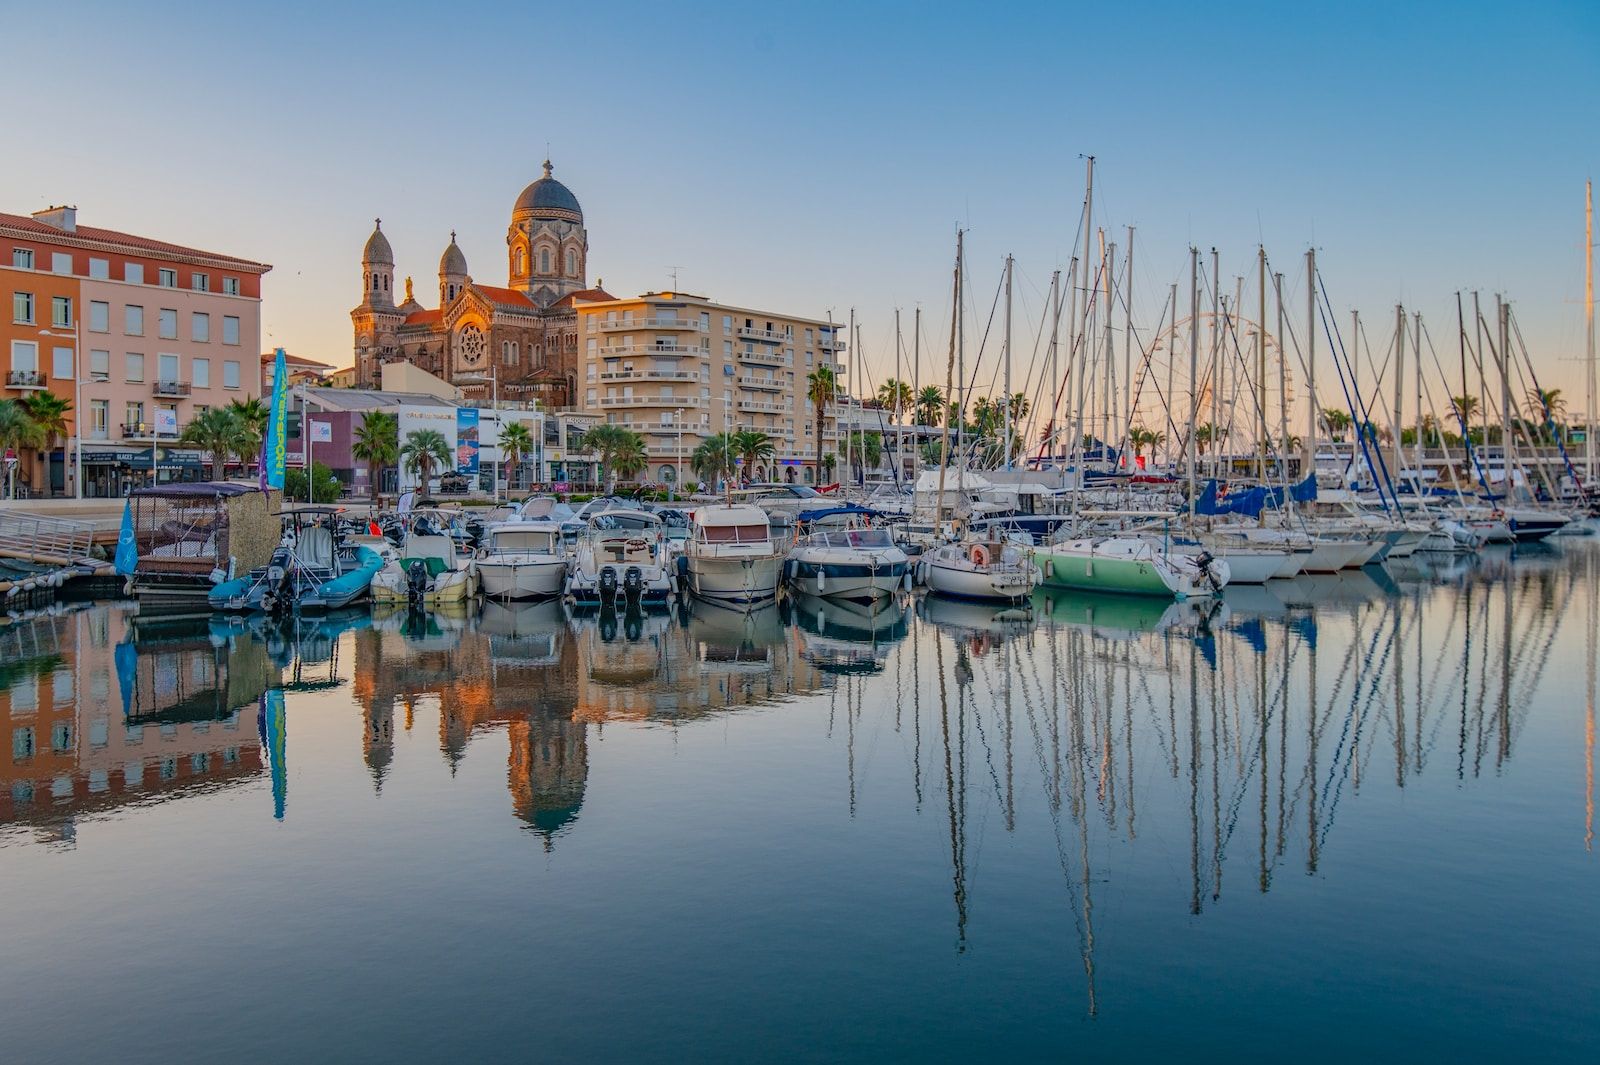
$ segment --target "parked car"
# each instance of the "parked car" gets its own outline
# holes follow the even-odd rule
[[[439,479],[439,491],[446,493],[466,493],[469,488],[469,481],[466,476],[458,472],[452,472],[441,475]]]

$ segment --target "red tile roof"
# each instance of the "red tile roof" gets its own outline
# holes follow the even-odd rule
[[[442,319],[442,311],[438,309],[431,310],[421,310],[409,313],[404,320],[404,325],[429,325],[439,323]]]
[[[557,302],[557,306],[570,306],[576,301],[594,302],[603,301],[609,301],[616,298],[601,288],[594,288],[577,291],[569,294]]]
[[[334,369],[332,365],[286,352],[285,357],[286,367],[295,367],[328,370]],[[262,353],[261,361],[264,366],[275,361],[275,351]]]
[[[0,232],[13,236],[31,238],[67,246],[113,249],[126,253],[152,255],[222,264],[244,271],[264,273],[273,269],[270,265],[236,257],[187,247],[102,228],[79,225],[70,233],[30,217],[0,212]]]
[[[473,288],[487,297],[496,304],[515,307],[533,307],[534,303],[524,292],[515,289],[495,287],[478,284],[474,282]]]

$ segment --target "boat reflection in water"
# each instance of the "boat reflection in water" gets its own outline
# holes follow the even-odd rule
[[[216,791],[259,777],[264,764],[255,726],[259,699],[278,679],[278,669],[263,644],[251,639],[236,642],[201,619],[138,620],[130,604],[113,604],[15,622],[0,629],[0,732],[11,739],[11,758],[0,761],[0,842],[15,828],[25,828],[32,837],[71,845],[80,820],[114,816],[119,809]]]
[[[910,614],[907,598],[897,593],[868,602],[822,597],[807,593],[797,593],[792,600],[793,619],[802,633],[802,656],[826,673],[881,673],[894,645],[908,636]]]

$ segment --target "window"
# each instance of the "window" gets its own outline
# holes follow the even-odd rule
[[[240,385],[240,365],[238,361],[229,360],[223,362],[223,387],[229,389],[238,389]]]
[[[240,294],[240,288],[239,279],[235,277],[224,277],[223,282],[223,293],[227,295],[236,296]]]
[[[17,269],[34,270],[34,250],[25,248],[13,248],[12,266]]]
[[[13,760],[21,760],[31,758],[36,749],[34,731],[32,727],[14,728],[13,735]]]
[[[13,340],[11,344],[12,371],[28,373],[36,372],[38,368],[38,346],[36,342]]]
[[[158,271],[158,285],[162,287],[175,288],[177,284],[177,273],[176,269],[161,268]]]
[[[125,426],[130,430],[141,428],[144,422],[144,404],[140,401],[128,401],[125,406]]]
[[[573,277],[577,276],[577,258],[575,250],[569,248],[566,254],[566,272],[569,277]]]
[[[197,272],[191,274],[191,288],[193,291],[206,292],[210,290],[209,279],[209,275],[205,273]]]
[[[240,318],[234,316],[223,316],[223,343],[227,345],[236,345],[240,344],[239,333]]]
[[[109,365],[110,357],[110,350],[91,350],[89,354],[89,368],[91,379],[98,381],[109,381],[110,373]]]
[[[144,335],[144,307],[137,305],[125,305],[124,312],[124,335],[140,336]]]
[[[732,334],[732,317],[728,315],[722,316],[722,330],[725,336]]]
[[[92,437],[103,439],[108,436],[109,401],[101,399],[90,400],[90,433]]]
[[[89,258],[89,277],[96,279],[109,279],[109,260],[96,258]]]
[[[52,377],[63,380],[71,380],[75,377],[74,356],[74,349],[70,346],[55,346],[52,351]]]
[[[158,355],[158,381],[162,383],[177,383],[180,378],[180,362],[178,354],[162,353]]]
[[[67,753],[73,749],[73,733],[71,724],[67,722],[57,722],[52,725],[51,736],[52,750],[56,753]]]
[[[52,254],[52,273],[70,275],[73,271],[73,261],[71,253],[56,252]]]
[[[191,340],[197,342],[209,342],[209,336],[210,314],[196,312],[191,314]]]
[[[158,315],[158,336],[162,339],[176,339],[178,334],[178,313],[176,309],[168,308],[161,308]]]
[[[71,328],[73,324],[73,302],[71,297],[56,296],[52,298],[52,326],[58,328]]]
[[[144,379],[144,354],[130,352],[125,355],[125,380],[130,383],[142,383]]]
[[[34,325],[34,297],[32,293],[26,292],[14,292],[13,303],[13,320],[15,324]]]
[[[192,383],[195,388],[210,388],[209,374],[210,360],[206,358],[197,358],[192,360]]]
[[[545,274],[550,274],[550,254],[549,249],[541,249],[540,254],[540,273]]]
[[[101,301],[90,301],[90,319],[89,328],[91,332],[109,332],[109,303]]]
[[[124,266],[124,281],[133,284],[144,284],[144,268],[142,264],[134,263],[126,263]]]
[[[593,388],[589,388],[586,392],[586,401],[589,406],[594,406],[597,400],[597,389]]]

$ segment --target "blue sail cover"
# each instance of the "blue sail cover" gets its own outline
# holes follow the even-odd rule
[[[1301,482],[1290,487],[1290,498],[1296,502],[1309,502],[1317,500],[1317,488],[1314,470]]]

